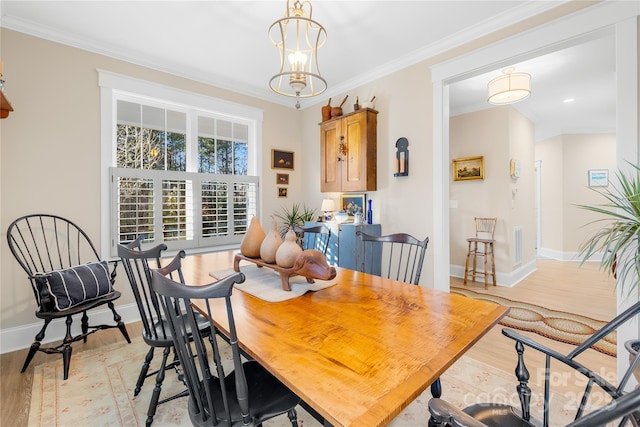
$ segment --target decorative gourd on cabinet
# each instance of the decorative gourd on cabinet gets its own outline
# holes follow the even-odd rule
[[[355,112],[336,118],[322,122],[321,127],[321,192],[376,191],[377,185],[377,111],[372,109],[362,109]]]

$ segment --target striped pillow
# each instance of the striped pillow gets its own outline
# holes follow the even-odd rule
[[[47,286],[53,298],[56,310],[62,311],[76,306],[86,301],[92,300],[114,292],[109,272],[108,266],[106,261],[90,263],[66,269],[53,271],[48,274]]]

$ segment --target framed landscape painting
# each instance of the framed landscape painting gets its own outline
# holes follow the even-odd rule
[[[608,169],[594,169],[588,171],[588,183],[589,187],[604,187],[608,186]]]
[[[477,156],[475,157],[471,157],[455,159],[453,161],[453,171],[454,181],[475,180],[484,180],[484,167],[483,156]]]

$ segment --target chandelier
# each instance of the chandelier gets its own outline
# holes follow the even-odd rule
[[[323,93],[327,87],[326,80],[319,74],[317,50],[326,43],[326,32],[322,25],[312,19],[312,7],[310,1],[288,0],[285,16],[272,24],[269,29],[269,37],[278,50],[280,58],[280,71],[270,79],[270,88],[278,94],[297,98],[296,108],[300,108],[299,98],[311,97]]]
[[[531,76],[526,73],[515,73],[515,67],[509,67],[502,70],[503,75],[493,79],[488,84],[488,103],[499,105],[514,103],[529,97],[531,90]]]

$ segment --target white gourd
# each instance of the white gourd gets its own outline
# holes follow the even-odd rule
[[[298,245],[296,241],[297,237],[295,233],[291,227],[286,235],[283,243],[281,244],[276,253],[276,264],[281,267],[286,268],[294,267],[293,266],[297,258],[302,252],[302,248]]]
[[[277,225],[276,221],[272,217],[272,225],[271,229],[267,234],[264,239],[260,247],[260,256],[264,262],[269,263],[276,263],[276,254],[277,250],[283,241],[277,229]]]

